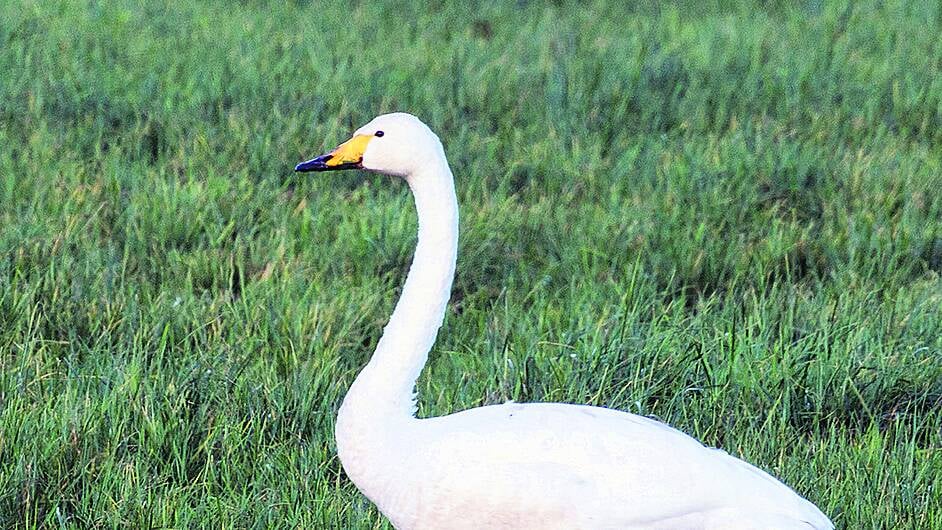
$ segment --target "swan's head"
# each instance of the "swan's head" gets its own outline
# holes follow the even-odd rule
[[[297,165],[295,171],[302,172],[353,169],[363,169],[407,178],[418,173],[421,168],[444,161],[444,153],[438,137],[422,122],[415,116],[405,113],[392,113],[379,116],[357,130],[350,139],[328,153]]]

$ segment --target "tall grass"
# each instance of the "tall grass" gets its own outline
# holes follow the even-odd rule
[[[414,245],[415,217],[406,187],[388,178],[367,175],[295,176],[292,164],[342,141],[353,128],[382,112],[405,109],[418,115],[440,133],[454,169],[462,211],[459,265],[446,325],[419,384],[420,415],[436,415],[506,399],[588,402],[656,417],[774,473],[820,506],[842,528],[942,529],[942,51],[942,9],[934,2],[784,2],[568,3],[264,3],[11,0],[0,8],[0,526],[81,528],[234,527],[375,528],[386,524],[343,475],[333,447],[333,417],[344,392],[369,355],[395,300]]]

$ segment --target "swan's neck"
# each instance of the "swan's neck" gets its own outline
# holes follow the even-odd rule
[[[370,361],[356,379],[344,401],[338,422],[357,416],[371,422],[377,419],[413,418],[415,409],[414,387],[442,323],[451,288],[456,262],[458,230],[458,212],[453,177],[443,153],[437,164],[431,164],[419,174],[409,176],[407,180],[413,193],[418,217],[418,241],[413,260],[399,300]]]

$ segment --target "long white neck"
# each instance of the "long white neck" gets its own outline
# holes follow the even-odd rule
[[[408,512],[409,494],[418,488],[417,479],[407,457],[414,449],[411,436],[420,421],[415,418],[414,388],[444,318],[456,264],[458,229],[458,210],[453,177],[438,138],[433,160],[426,160],[422,170],[404,177],[412,190],[418,215],[418,241],[413,260],[399,300],[370,361],[357,377],[346,395],[338,413],[335,429],[338,456],[349,479],[386,514]],[[400,528],[409,525],[403,520],[393,521]]]
[[[413,260],[399,300],[370,361],[356,379],[344,401],[338,422],[343,421],[345,416],[359,416],[365,419],[415,417],[414,387],[441,325],[449,297],[456,264],[458,232],[458,209],[452,174],[442,151],[439,160],[417,173],[406,177],[413,194],[418,216],[418,241]]]

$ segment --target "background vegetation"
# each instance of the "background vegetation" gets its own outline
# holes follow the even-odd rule
[[[10,0],[0,10],[0,527],[113,528],[379,528],[387,525],[346,479],[335,455],[331,430],[338,403],[377,339],[411,258],[416,220],[406,187],[392,179],[364,174],[294,176],[293,164],[334,145],[375,114],[395,110],[413,111],[440,133],[455,171],[463,212],[459,270],[442,335],[419,385],[421,415],[436,415],[508,399],[589,402],[656,417],[773,472],[821,507],[842,528],[942,529],[942,10],[936,1],[791,2],[555,3],[162,2]]]

